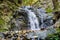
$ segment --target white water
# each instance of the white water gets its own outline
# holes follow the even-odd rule
[[[39,30],[39,25],[38,18],[37,18],[35,13],[30,10],[29,11],[26,7],[25,9],[28,13],[26,14],[28,14],[29,22],[31,24],[29,24],[31,28],[31,30]]]
[[[29,17],[30,25],[32,30],[36,30],[37,29],[38,31],[39,27],[39,23],[37,18],[35,14],[33,13],[35,12],[31,12],[29,9],[29,15],[28,13]]]
[[[37,9],[37,10],[39,17],[41,20],[42,25],[41,26],[43,29],[44,21],[47,17],[49,15],[46,14],[44,9],[40,8],[41,9]]]

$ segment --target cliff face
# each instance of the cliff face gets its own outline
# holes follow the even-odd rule
[[[27,12],[26,12],[22,10],[23,11],[19,10],[21,11],[17,10],[18,11],[14,12],[12,16],[14,17],[10,20],[10,23],[11,27],[9,29],[13,31],[18,30],[24,30],[28,29],[27,22],[28,24]]]

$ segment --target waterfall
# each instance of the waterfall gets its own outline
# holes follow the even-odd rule
[[[38,18],[37,18],[35,13],[33,12],[32,11],[32,10],[27,9],[30,7],[26,7],[25,9],[28,13],[27,12],[28,16],[29,20],[28,19],[29,23],[29,24],[31,28],[31,30],[39,30],[39,25]]]
[[[53,18],[46,13],[44,9],[40,8],[37,9],[37,8],[34,8],[30,6],[23,6],[23,7],[19,8],[19,10],[17,10],[17,12],[14,15],[18,15],[18,17],[16,16],[16,18],[15,18],[15,22],[14,22],[16,27],[16,30],[18,30],[18,29],[20,30],[20,29],[26,29],[24,27],[26,27],[27,29],[31,29],[31,30],[40,30],[41,28],[46,28],[52,25],[53,23],[52,23],[52,19],[51,18]],[[26,23],[24,21],[28,21]],[[28,27],[26,27],[26,24]],[[24,20],[22,21],[22,20]],[[25,23],[23,24],[23,23]],[[25,24],[25,26],[24,25]],[[21,17],[21,18],[20,18]]]
[[[11,28],[10,29],[11,31],[8,32],[8,33],[6,32],[5,34],[4,33],[0,33],[0,36],[1,36],[2,40],[4,40],[4,38],[6,38],[6,37],[9,38],[9,40],[16,40],[16,39],[18,40],[17,38],[20,38],[19,40],[23,40],[24,39],[25,40],[24,38],[26,37],[28,39],[30,40],[30,37],[32,40],[35,40],[36,37],[38,38],[36,40],[45,39],[45,37],[47,37],[48,34],[51,34],[56,32],[52,25],[53,25],[52,16],[50,16],[45,12],[45,10],[41,8],[37,9],[30,6],[24,6],[24,7],[19,8],[19,10],[18,10],[14,13],[13,18],[11,19],[10,24],[11,25]],[[29,30],[26,32],[25,27],[26,27],[27,30],[27,27],[31,27],[29,29],[33,30],[33,31],[30,31]],[[41,28],[47,28],[47,30],[40,31]],[[38,31],[35,31],[35,30],[38,30]],[[21,32],[20,30],[22,30]],[[40,23],[42,23],[40,24]],[[13,32],[13,31],[15,31]],[[12,35],[11,34],[12,33]],[[12,31],[12,32],[11,32]],[[11,33],[10,32],[11,32]],[[26,32],[26,33],[25,33]]]
[[[30,25],[32,30],[40,29],[39,28],[39,23],[37,18],[35,14],[33,13],[35,12],[31,12],[29,9],[29,15],[28,13]]]

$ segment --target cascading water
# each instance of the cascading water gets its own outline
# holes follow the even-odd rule
[[[51,21],[52,16],[48,16],[48,14],[46,14],[46,11],[44,9],[40,8],[38,10],[37,8],[38,15],[41,22],[41,26],[39,27],[44,28],[45,28],[50,25],[51,26],[53,22],[52,19]],[[44,21],[45,21],[45,22],[44,23]]]
[[[20,29],[21,26],[21,23],[22,21],[20,19],[24,20],[23,19],[26,18],[27,20],[24,21],[28,21],[26,24],[28,25],[28,29],[31,29],[31,30],[40,30],[41,28],[45,28],[48,27],[52,25],[52,21],[51,21],[52,20],[51,17],[48,14],[45,13],[45,10],[41,8],[38,9],[36,9],[30,6],[23,6],[23,7],[19,8],[19,10],[17,11],[17,13],[15,13],[16,16],[16,14],[19,15],[19,17],[21,17],[21,18],[19,18],[17,17],[15,25],[17,25],[18,28],[17,30]],[[23,16],[23,17],[20,16]],[[25,16],[27,16],[25,17]],[[40,22],[42,22],[40,23]],[[20,15],[19,14],[20,14]],[[23,18],[24,17],[24,18]],[[24,28],[24,27],[23,27]]]
[[[39,25],[38,18],[37,18],[35,13],[33,12],[32,11],[32,10],[27,9],[30,7],[26,7],[25,9],[28,13],[27,12],[29,20],[29,24],[31,28],[31,30],[39,30]]]
[[[41,20],[42,25],[40,26],[43,27],[44,21],[47,16],[46,12],[45,14],[45,9],[44,11],[41,7],[40,9],[37,9],[38,15]]]

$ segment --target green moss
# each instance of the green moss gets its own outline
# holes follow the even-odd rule
[[[46,11],[49,13],[54,11],[50,8],[46,8]]]

